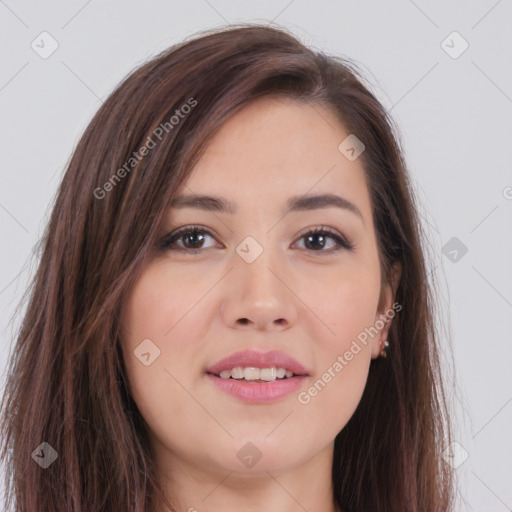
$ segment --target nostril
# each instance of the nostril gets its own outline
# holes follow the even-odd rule
[[[243,318],[239,320],[240,323],[244,325],[248,323],[249,321],[248,319],[244,318]]]

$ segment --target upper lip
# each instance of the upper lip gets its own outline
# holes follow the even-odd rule
[[[260,368],[281,367],[291,371],[297,375],[309,375],[305,367],[292,357],[282,351],[274,350],[265,352],[254,350],[243,350],[232,354],[209,367],[206,371],[218,375],[221,371],[230,370],[236,367],[253,367]]]

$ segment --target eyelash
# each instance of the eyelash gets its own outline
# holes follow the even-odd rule
[[[158,246],[159,250],[167,250],[196,254],[205,250],[204,248],[189,248],[177,247],[171,248],[171,246],[185,234],[194,233],[201,233],[206,234],[215,239],[209,230],[197,225],[186,226],[166,235],[159,241]],[[319,253],[332,254],[343,249],[352,251],[355,245],[346,238],[331,229],[324,226],[320,226],[304,233],[300,236],[299,240],[312,235],[322,234],[327,235],[336,242],[336,247],[326,250],[306,250],[313,253]]]

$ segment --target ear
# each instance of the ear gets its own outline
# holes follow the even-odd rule
[[[378,358],[383,347],[383,343],[388,339],[389,332],[392,321],[397,311],[401,310],[401,305],[395,309],[393,306],[396,293],[402,273],[402,267],[400,262],[395,262],[390,270],[388,280],[382,285],[378,308],[376,313],[374,326],[380,332],[373,337],[371,355],[372,359]]]

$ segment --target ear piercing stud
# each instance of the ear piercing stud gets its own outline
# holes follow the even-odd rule
[[[389,345],[389,343],[386,339],[381,345],[381,349],[380,356],[385,357],[387,357],[386,349]]]

